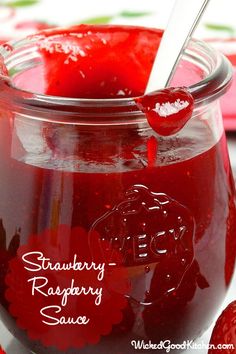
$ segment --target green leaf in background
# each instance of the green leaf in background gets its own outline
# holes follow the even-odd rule
[[[38,0],[14,0],[16,1],[12,0],[14,1],[8,1],[4,2],[4,5],[14,7],[22,7],[31,6],[36,4],[40,1]]]
[[[118,17],[129,18],[133,18],[146,16],[152,14],[149,12],[140,12],[126,11],[122,11],[122,12],[117,14],[111,15],[107,15],[89,18],[81,21],[79,22],[86,24],[106,24],[110,23],[113,19]]]
[[[150,15],[152,13],[148,12],[140,12],[126,11],[122,11],[119,15],[119,16],[129,18],[133,17],[133,18],[137,17],[141,17]]]
[[[227,32],[231,35],[233,36],[235,33],[235,28],[234,28],[231,26],[226,25],[222,25],[216,24],[206,23],[205,26],[207,29],[217,31],[222,31]]]
[[[21,71],[21,69],[19,69],[11,68],[8,72],[9,76],[12,78],[13,77]]]
[[[82,21],[79,21],[85,24],[106,24],[110,22],[114,17],[115,16],[100,16],[98,17],[94,17],[86,19]]]

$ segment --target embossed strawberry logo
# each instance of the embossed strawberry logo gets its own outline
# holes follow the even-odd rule
[[[162,136],[166,136],[174,134],[181,130],[191,117],[193,111],[194,101],[192,95],[184,88],[169,88],[154,92],[138,98],[136,101],[141,110],[145,113],[149,124],[155,132]]]
[[[214,349],[212,348],[209,349],[208,354],[236,354],[236,301],[232,301],[226,308],[219,317],[216,323],[212,333],[210,341],[210,345],[214,346]],[[222,345],[228,345],[228,348],[222,348]]]
[[[101,237],[100,248],[109,252],[106,248],[110,244],[110,258],[113,262],[113,253],[116,248],[122,255],[124,264],[128,267],[132,283],[132,299],[142,304],[166,302],[165,297],[170,297],[181,289],[185,275],[190,272],[193,284],[193,294],[197,282],[200,287],[207,287],[209,283],[199,274],[199,269],[194,259],[194,253],[193,246],[195,227],[195,222],[193,217],[188,209],[170,197],[163,193],[155,193],[145,186],[141,185],[136,185],[127,190],[124,200],[115,206],[93,224],[92,229],[98,231]],[[138,279],[145,284],[141,290],[137,288]],[[193,296],[191,291],[187,296]]]
[[[129,188],[117,204],[110,206],[110,210],[99,218],[92,226],[91,231],[97,231],[100,236],[99,249],[109,255],[110,262],[116,262],[114,250],[118,250],[122,257],[122,262],[127,268],[131,283],[131,291],[128,296],[132,305],[143,308],[140,316],[143,322],[146,334],[150,338],[162,340],[172,338],[173,333],[178,333],[179,322],[184,309],[194,296],[197,288],[202,289],[209,287],[208,282],[201,273],[194,254],[195,220],[189,209],[166,194],[155,192],[146,186],[139,184]],[[129,311],[124,311],[126,322],[133,318]],[[90,242],[94,239],[90,233]],[[180,317],[175,318],[176,314]]]

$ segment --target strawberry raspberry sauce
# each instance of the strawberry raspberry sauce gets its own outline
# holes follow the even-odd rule
[[[58,349],[56,340],[50,339],[50,346],[41,340],[46,333],[28,336],[31,331],[30,312],[18,314],[17,308],[27,308],[34,305],[34,298],[27,297],[27,304],[20,292],[20,283],[15,287],[20,293],[6,299],[5,294],[10,283],[4,280],[11,264],[16,264],[15,257],[17,249],[30,247],[32,240],[47,234],[45,230],[56,229],[62,225],[83,230],[83,241],[87,246],[92,243],[94,233],[100,237],[96,244],[98,252],[109,256],[109,261],[116,261],[117,256],[128,274],[129,286],[124,298],[121,317],[98,339],[76,349],[76,353],[87,354],[110,354],[111,350],[115,354],[130,354],[138,352],[132,340],[156,343],[165,340],[177,343],[198,337],[208,327],[224,297],[232,276],[235,262],[235,249],[236,215],[234,199],[234,185],[229,164],[224,134],[213,135],[204,119],[191,119],[177,134],[163,137],[146,125],[137,127],[123,125],[83,126],[24,119],[19,115],[13,115],[7,109],[0,111],[0,164],[0,217],[2,221],[0,232],[1,303],[4,308],[4,320],[10,330],[36,353],[46,354],[63,353],[73,354],[73,339],[70,348],[62,351]],[[103,27],[102,34],[99,26],[97,35],[73,37],[73,45],[82,39],[77,54],[82,57],[83,74],[93,65],[92,72],[97,75],[86,76],[85,97],[106,98],[143,94],[149,71],[159,42],[154,34],[159,32],[123,27]],[[43,65],[27,71],[14,80],[19,86],[61,96],[81,97],[82,83],[76,86],[76,80],[85,80],[78,72],[79,60],[72,60],[65,65],[66,56],[64,50],[45,50],[45,46],[39,45],[39,52],[43,59]],[[66,236],[63,248],[70,254],[74,253],[72,238]],[[112,63],[122,49],[127,55],[117,61],[118,71],[114,71]],[[29,82],[30,74],[38,72],[42,83]],[[17,234],[21,245],[10,240]],[[81,53],[87,49],[89,53],[88,58]],[[66,31],[60,42],[68,39]],[[101,73],[106,79],[101,87]],[[127,70],[134,59],[133,70]],[[140,73],[136,70],[140,65],[144,69]],[[109,56],[100,56],[106,49]],[[115,41],[109,46],[109,36]],[[98,67],[93,61],[98,56]],[[106,45],[102,39],[105,31]],[[144,353],[153,353],[152,348]],[[75,76],[69,74],[76,69]],[[62,68],[67,64],[66,73]],[[86,27],[81,27],[82,35]],[[20,278],[20,272],[14,276]],[[146,54],[150,61],[145,61]],[[53,55],[57,60],[53,63]],[[15,308],[13,315],[12,304]]]

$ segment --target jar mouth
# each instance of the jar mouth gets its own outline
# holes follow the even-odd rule
[[[127,119],[127,113],[132,116],[144,115],[137,106],[135,100],[139,97],[94,99],[86,98],[75,98],[55,96],[27,91],[15,86],[11,78],[0,73],[0,84],[4,85],[4,89],[0,91],[0,99],[3,101],[10,97],[11,103],[16,110],[29,115],[37,113],[43,120],[50,111],[56,116],[50,120],[60,120],[60,115],[66,116],[70,115],[74,119],[82,116],[87,117],[96,110],[96,117],[107,115],[108,116],[112,114],[113,118],[115,113],[116,118]],[[215,100],[225,93],[232,80],[232,68],[230,63],[226,57],[204,42],[199,40],[191,39],[181,58],[178,67],[183,66],[186,62],[196,66],[202,70],[202,78],[196,82],[188,84],[178,84],[174,78],[170,86],[186,86],[193,97],[195,104],[195,111],[204,104]],[[29,37],[23,40],[13,42],[0,47],[0,61],[2,56],[6,66],[14,70],[14,62],[18,62],[34,52],[36,40],[43,38],[40,34]]]

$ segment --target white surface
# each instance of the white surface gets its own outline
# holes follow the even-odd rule
[[[24,36],[24,31],[14,30],[14,23],[23,20],[33,20],[44,21],[58,25],[67,25],[79,23],[85,19],[97,16],[104,16],[110,15],[114,16],[112,23],[140,25],[162,28],[166,26],[174,0],[150,0],[146,1],[140,0],[121,0],[117,1],[113,0],[88,0],[84,1],[76,0],[40,0],[36,6],[24,7],[17,9],[15,17],[8,21],[4,20],[4,10],[0,8],[0,37],[7,33],[16,37],[20,35],[20,37]],[[236,7],[236,0],[211,0],[196,32],[196,37],[208,38],[211,37],[226,37],[230,35],[225,31],[220,31],[210,30],[206,28],[205,24],[214,24],[231,26],[236,29],[235,15]],[[150,12],[148,16],[133,18],[124,18],[119,16],[119,12],[124,11],[133,11]],[[182,19],[185,15],[185,11],[180,15]],[[8,1],[1,0],[1,5]],[[188,0],[194,4],[194,0]]]

